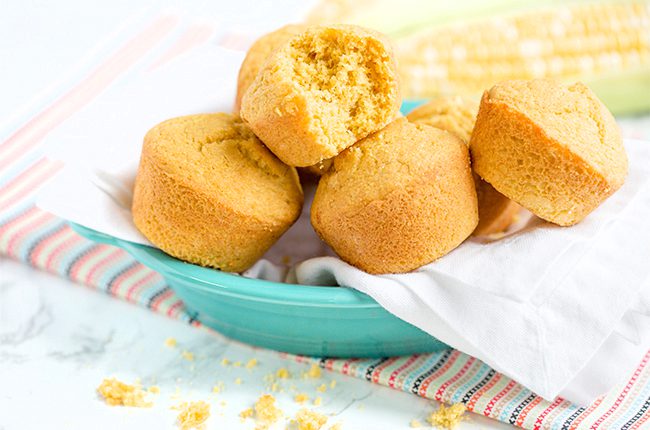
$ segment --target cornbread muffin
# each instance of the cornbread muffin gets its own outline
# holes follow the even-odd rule
[[[282,163],[262,144],[239,118],[224,113],[185,116],[168,120],[154,127],[145,136],[139,168],[135,183],[132,210],[134,223],[147,239],[164,251],[182,260],[231,272],[240,272],[250,267],[289,227],[299,216],[303,201],[303,194],[295,169]]]
[[[270,56],[242,98],[241,116],[271,151],[287,164],[300,167],[310,166],[332,157],[361,139],[385,126],[393,119],[401,103],[395,62],[390,46],[384,37],[373,31],[353,26],[338,25],[322,27],[313,27],[293,38]]]
[[[469,98],[457,96],[449,96],[447,97],[438,97],[416,108],[406,115],[409,121],[428,125],[448,131],[454,134],[466,142],[468,142],[475,123],[478,110],[478,103]]]
[[[236,98],[235,103],[235,112],[239,111],[243,95],[255,78],[265,61],[273,52],[286,43],[294,36],[306,30],[308,26],[293,24],[289,24],[278,29],[261,37],[252,44],[247,53],[243,61],[239,72]]]
[[[472,235],[475,236],[481,236],[504,232],[516,221],[521,210],[521,206],[499,192],[487,182],[483,180],[476,174],[474,174],[478,202],[479,220],[478,224]]]
[[[359,142],[336,157],[333,166],[320,180],[311,209],[311,222],[318,234],[345,261],[369,273],[394,273],[407,272],[431,262],[452,250],[471,234],[478,222],[477,199],[471,172],[467,145],[451,133],[425,125],[409,123],[404,117]]]
[[[478,104],[471,99],[457,96],[437,98],[415,109],[407,115],[409,121],[428,125],[451,132],[463,140],[468,144],[478,111]],[[520,206],[497,191],[488,183],[482,180],[478,175],[474,174],[478,201],[479,221],[478,225],[473,233],[475,236],[492,234],[504,231],[512,224],[520,210]]]
[[[565,86],[550,80],[515,80],[499,83],[484,93],[470,143],[475,171],[499,191],[517,202],[541,218],[563,226],[573,225],[584,218],[622,185],[627,174],[627,158],[619,130],[611,114],[588,87],[580,83]]]

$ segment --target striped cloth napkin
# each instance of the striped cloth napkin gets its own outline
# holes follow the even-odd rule
[[[113,39],[112,43],[94,51],[93,56],[85,60],[68,82],[20,118],[0,128],[0,254],[67,278],[71,280],[193,325],[198,325],[161,276],[138,263],[122,250],[87,240],[74,233],[64,221],[34,207],[35,192],[62,167],[60,163],[45,158],[43,143],[48,134],[90,103],[102,91],[127,79],[132,73],[143,73],[197,47],[210,43],[242,50],[251,42],[249,38],[174,14],[163,14],[146,23],[134,24]],[[300,357],[280,354],[288,360],[316,363],[324,368],[446,403],[463,402],[470,411],[527,429],[639,429],[650,419],[650,384],[649,351],[627,381],[586,407],[580,407],[559,397],[550,403],[474,358],[451,349],[438,353],[378,359],[336,359]],[[648,138],[648,128],[638,128],[639,122],[632,122],[627,137]]]

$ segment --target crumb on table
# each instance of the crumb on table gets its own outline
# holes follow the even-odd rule
[[[184,402],[179,405],[172,408],[180,411],[177,417],[177,422],[181,430],[185,430],[196,429],[200,430],[205,428],[205,423],[210,415],[210,405],[203,401],[197,401],[193,402]]]
[[[465,405],[461,403],[457,403],[447,407],[443,404],[440,405],[439,409],[431,413],[427,419],[428,423],[439,428],[449,430],[453,429],[465,419],[464,414],[467,409]]]
[[[309,370],[305,373],[305,377],[307,378],[316,379],[320,378],[322,373],[321,368],[316,364],[312,364]]]
[[[241,411],[239,415],[242,420],[244,420],[253,416],[254,412],[253,408],[250,407],[246,409],[242,411]]]
[[[283,416],[283,412],[276,406],[276,400],[274,396],[268,394],[264,394],[258,399],[254,406],[256,420],[261,424],[270,426],[272,424],[278,421]]]
[[[289,372],[286,368],[281,368],[276,371],[276,376],[281,379],[287,379],[291,377],[290,373]]]
[[[146,400],[146,392],[139,383],[132,385],[127,384],[114,378],[106,378],[101,383],[97,389],[97,391],[108,405],[114,406],[118,405],[132,407],[150,407],[154,404]]]
[[[307,394],[303,393],[299,393],[295,395],[294,400],[297,403],[303,403],[309,400],[309,396]]]
[[[219,381],[213,386],[212,391],[214,393],[219,393],[223,391],[225,387],[224,383],[221,381]]]
[[[319,413],[308,409],[303,408],[299,410],[296,414],[294,421],[297,425],[297,430],[320,430],[326,423],[328,419],[325,415]]]

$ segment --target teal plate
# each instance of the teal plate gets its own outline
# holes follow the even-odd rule
[[[155,248],[118,239],[70,222],[76,232],[89,239],[124,249],[141,263],[162,275],[170,286],[200,322],[231,338],[258,346],[301,355],[339,357],[379,357],[440,351],[448,346],[415,327],[390,314],[369,296],[349,288],[287,284],[248,278],[183,262]]]
[[[369,296],[350,288],[288,284],[248,278],[183,262],[157,249],[119,239],[70,222],[75,231],[88,239],[122,248],[141,263],[162,275],[170,286],[200,322],[233,339],[263,347],[301,355],[337,357],[378,357],[433,352],[448,348],[445,344],[417,328],[399,319],[384,309]]]

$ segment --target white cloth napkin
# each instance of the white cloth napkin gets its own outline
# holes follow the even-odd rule
[[[337,284],[357,289],[373,297],[390,312],[455,347],[478,358],[549,400],[561,393],[582,404],[603,393],[627,371],[649,347],[650,313],[648,309],[650,240],[650,143],[627,141],[631,172],[625,186],[579,225],[562,229],[534,218],[521,230],[493,242],[473,238],[442,259],[409,274],[372,276],[339,260],[316,236],[309,225],[309,207],[307,203],[302,217],[245,276],[313,284]],[[134,75],[126,83],[109,88],[98,100],[66,122],[49,136],[50,156],[66,161],[66,169],[39,194],[38,206],[57,215],[93,229],[133,242],[149,244],[131,223],[130,196],[142,139],[147,130],[158,122],[174,116],[200,112],[230,111],[241,54],[210,46],[190,53],[163,67]],[[289,268],[279,263],[288,257],[296,264]]]

